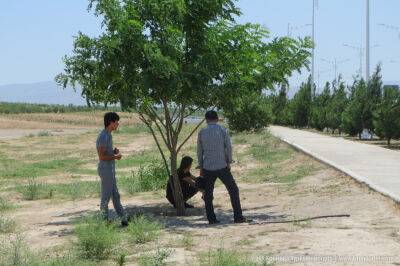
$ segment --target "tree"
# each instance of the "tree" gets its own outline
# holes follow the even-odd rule
[[[249,131],[259,131],[266,127],[273,121],[272,106],[271,99],[264,95],[260,95],[257,93],[252,93],[241,98],[237,99],[237,103],[236,103],[230,108],[224,110],[224,114],[228,121],[229,128],[233,130],[238,132]]]
[[[312,98],[312,92],[311,77],[309,77],[307,82],[302,84],[299,90],[295,95],[290,104],[290,108],[292,115],[293,125],[297,127],[307,127],[309,124],[311,110]]]
[[[344,83],[341,79],[341,77],[339,77],[338,81],[336,86],[336,83],[333,83],[333,90],[331,100],[329,103],[328,107],[327,118],[328,127],[331,128],[333,133],[338,129],[340,134],[342,131],[341,125],[342,121],[342,115],[344,112],[348,103],[345,84]]]
[[[368,98],[367,96],[368,103],[367,101],[368,109],[368,117],[366,117],[366,123],[365,128],[370,129],[372,133],[373,131],[374,133],[373,115],[381,102],[382,96],[383,85],[381,71],[381,66],[378,64],[368,84],[367,88]]]
[[[312,106],[310,116],[310,125],[318,130],[322,131],[323,130],[329,126],[328,121],[328,108],[330,103],[331,97],[330,88],[330,84],[331,83],[327,82],[321,94],[316,94],[312,102]]]
[[[368,126],[371,112],[368,96],[367,86],[365,82],[362,78],[358,79],[356,78],[351,88],[350,101],[343,114],[342,115],[342,126],[345,132],[352,136],[359,135],[359,138],[361,138],[361,133],[366,126]]]
[[[259,93],[266,88],[271,88],[274,84],[286,82],[289,74],[307,65],[312,45],[309,39],[276,38],[267,43],[269,32],[258,24],[237,24],[234,18],[241,15],[233,0],[91,0],[89,7],[102,21],[103,32],[100,36],[92,38],[82,33],[75,38],[73,55],[64,58],[65,71],[55,78],[61,84],[80,84],[85,95],[95,102],[121,103],[123,110],[136,112],[151,132],[167,170],[173,177],[173,189],[178,215],[184,215],[184,207],[180,185],[177,175],[177,157],[183,146],[201,125],[197,125],[189,135],[181,137],[185,117],[202,108],[227,108],[237,99],[251,92]]]
[[[374,122],[375,132],[379,137],[387,139],[387,144],[390,148],[392,138],[393,139],[400,137],[400,92],[398,86],[385,86],[383,91],[383,95],[382,100],[377,106],[376,112],[374,114]]]
[[[274,119],[274,124],[281,125],[286,125],[288,122],[288,108],[287,89],[287,85],[283,83],[279,91],[278,95],[275,95],[271,96],[272,100],[272,111]]]

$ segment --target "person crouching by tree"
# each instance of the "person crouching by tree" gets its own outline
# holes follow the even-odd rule
[[[199,190],[196,184],[196,178],[190,173],[193,161],[192,157],[186,156],[182,158],[179,168],[177,170],[178,177],[180,181],[181,188],[184,201],[185,208],[193,208],[195,207],[186,202],[200,191]],[[172,179],[171,178],[168,180],[166,192],[166,197],[171,204],[176,208],[173,193]]]
[[[125,212],[121,204],[120,195],[118,191],[115,173],[115,160],[120,160],[122,156],[117,148],[113,148],[113,142],[111,133],[118,128],[120,119],[117,113],[113,112],[109,112],[104,115],[104,124],[105,128],[101,131],[97,139],[96,144],[99,160],[98,167],[98,171],[101,181],[101,196],[100,209],[104,217],[107,221],[109,220],[108,205],[111,198],[113,202],[114,208],[121,220],[122,226],[128,226],[128,221]]]

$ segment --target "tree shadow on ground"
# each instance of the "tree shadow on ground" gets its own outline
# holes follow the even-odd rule
[[[233,213],[231,209],[226,209],[216,208],[215,212],[218,220],[222,223],[215,225],[209,225],[205,215],[204,207],[199,207],[186,209],[186,216],[176,216],[176,210],[170,204],[162,203],[158,204],[127,205],[125,209],[127,214],[131,219],[137,215],[145,215],[163,224],[166,230],[176,232],[202,228],[212,227],[218,229],[222,229],[228,226],[237,226],[241,224],[233,224]],[[257,206],[253,208],[244,208],[244,216],[254,221],[250,223],[246,223],[246,225],[253,224],[288,223],[292,222],[335,217],[344,216],[346,215],[333,215],[309,217],[299,220],[291,220],[293,215],[274,212],[267,210],[274,206],[268,205],[263,206]],[[48,232],[47,235],[60,237],[72,235],[74,231],[68,226],[71,226],[82,218],[98,215],[100,211],[95,211],[89,210],[85,211],[81,211],[65,213],[54,217],[57,218],[65,218],[65,220],[54,222],[43,223],[41,226],[59,226],[59,229]],[[110,210],[110,219],[118,222],[118,217],[114,210]]]
[[[186,216],[176,216],[176,210],[169,204],[165,203],[157,204],[127,205],[125,208],[127,214],[131,219],[137,215],[146,215],[153,219],[160,221],[164,226],[168,230],[174,231],[187,230],[191,228],[204,228],[212,226],[221,229],[229,225],[233,225],[233,213],[231,209],[225,210],[217,207],[215,210],[216,216],[222,222],[217,225],[209,225],[205,215],[205,210],[203,206],[199,207],[191,208],[186,209]],[[98,215],[100,211],[86,210],[79,210],[81,211],[63,213],[53,217],[56,218],[64,218],[63,220],[59,221],[44,223],[40,226],[56,226],[60,229],[48,232],[47,235],[60,237],[70,235],[72,235],[73,230],[65,227],[71,226],[82,218]],[[260,221],[282,219],[288,216],[284,214],[277,214],[274,212],[270,212],[266,210],[274,206],[268,205],[251,208],[247,208],[243,209],[245,216],[250,219]],[[117,221],[118,217],[115,211],[111,208],[110,213],[110,219]]]

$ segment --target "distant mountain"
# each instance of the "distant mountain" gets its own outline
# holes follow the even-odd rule
[[[75,91],[69,87],[65,89],[58,85],[53,81],[46,81],[48,82],[43,82],[23,84],[16,84],[4,85],[0,86],[0,102],[17,102],[30,103],[53,104],[59,104],[66,105],[70,104],[77,105],[86,105],[86,101],[81,95],[81,91],[79,88]]]

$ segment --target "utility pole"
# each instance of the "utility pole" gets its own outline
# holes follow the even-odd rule
[[[317,0],[313,0],[312,15],[312,40],[313,44],[312,53],[312,58],[311,81],[312,87],[314,87],[315,69],[315,9],[317,4]]]
[[[370,77],[370,1],[368,0],[366,0],[366,81],[368,84]]]
[[[342,45],[344,46],[357,51],[359,58],[360,62],[359,71],[360,78],[362,75],[362,60],[365,48],[360,44],[360,46],[356,46],[347,44],[346,43]],[[369,48],[371,49],[379,47],[379,45],[377,44],[371,47]]]

